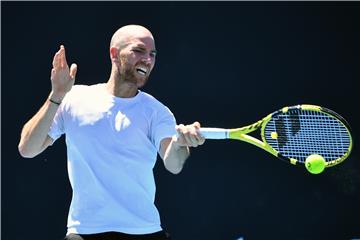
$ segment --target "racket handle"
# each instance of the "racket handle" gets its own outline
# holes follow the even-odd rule
[[[202,135],[207,139],[227,139],[229,136],[229,130],[222,128],[200,128],[200,130],[199,130],[201,134]]]

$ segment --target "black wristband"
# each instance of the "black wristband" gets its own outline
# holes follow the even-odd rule
[[[50,98],[49,97],[49,101],[57,105],[60,105],[61,103],[62,102],[57,102],[53,100]]]

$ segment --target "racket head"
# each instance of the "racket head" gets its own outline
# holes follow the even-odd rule
[[[262,139],[266,145],[270,147],[273,151],[277,153],[278,158],[294,164],[305,164],[306,158],[313,154],[318,154],[324,157],[326,163],[326,167],[330,167],[338,164],[345,160],[350,154],[352,149],[353,143],[350,126],[345,119],[335,112],[326,108],[314,105],[305,104],[295,106],[285,107],[267,116],[262,124],[261,131]]]

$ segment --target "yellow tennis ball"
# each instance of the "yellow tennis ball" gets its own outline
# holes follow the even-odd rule
[[[306,168],[310,173],[315,174],[319,174],[323,172],[325,168],[326,164],[326,162],[324,158],[320,155],[316,154],[312,154],[306,158],[305,165]]]
[[[271,138],[273,139],[277,139],[278,137],[278,133],[276,132],[271,132]]]

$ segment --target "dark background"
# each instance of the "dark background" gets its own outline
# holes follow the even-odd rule
[[[66,169],[66,149],[63,137],[43,153],[33,159],[24,159],[18,154],[17,147],[22,126],[41,106],[50,92],[50,73],[52,58],[61,43],[66,46],[68,63],[78,63],[77,84],[91,84],[107,81],[111,66],[108,54],[108,48],[111,36],[121,26],[132,23],[141,24],[149,28],[154,35],[158,51],[157,62],[149,82],[143,90],[155,96],[172,110],[179,123],[191,123],[197,119],[203,126],[222,127],[236,127],[249,124],[284,106],[302,103],[310,103],[327,107],[343,115],[353,128],[355,144],[352,154],[343,164],[327,170],[322,175],[310,175],[304,168],[291,166],[278,160],[269,154],[249,144],[232,141],[207,141],[205,145],[194,149],[181,174],[173,175],[167,172],[159,160],[154,170],[157,184],[156,203],[161,214],[163,227],[172,234],[174,240],[234,240],[241,237],[245,239],[341,239],[360,238],[360,206],[359,121],[359,88],[357,83],[360,78],[360,4],[356,2],[225,2],[31,2],[1,2],[2,37],[1,41],[2,83],[2,239],[7,240],[59,240],[65,235],[67,212],[72,197]]]

